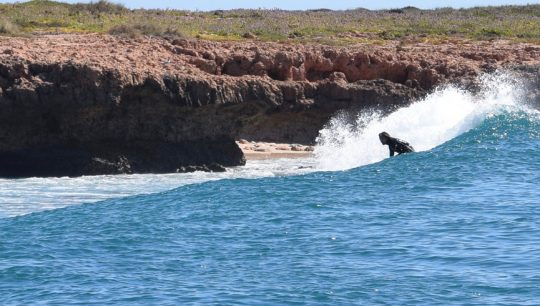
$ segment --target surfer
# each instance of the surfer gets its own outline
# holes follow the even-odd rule
[[[383,132],[379,134],[379,138],[382,144],[384,145],[388,145],[389,147],[390,156],[393,157],[396,151],[399,154],[405,153],[414,152],[414,148],[408,143],[399,139],[391,137],[387,132]]]

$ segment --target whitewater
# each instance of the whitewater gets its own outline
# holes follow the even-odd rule
[[[350,120],[350,114],[344,114],[334,117],[327,126],[320,133],[315,153],[319,169],[330,170],[345,170],[377,162],[388,157],[388,148],[381,145],[377,135],[381,132],[386,131],[391,135],[405,140],[414,146],[416,151],[426,151],[438,146],[452,139],[477,126],[486,119],[504,111],[538,113],[528,107],[524,98],[525,89],[521,87],[519,79],[515,79],[512,75],[501,72],[489,75],[481,77],[481,86],[478,93],[472,93],[454,86],[446,86],[437,90],[424,99],[394,112],[387,116],[383,116],[379,111],[357,114],[355,120]]]

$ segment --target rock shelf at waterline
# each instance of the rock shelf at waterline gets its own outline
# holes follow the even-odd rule
[[[126,173],[165,173],[192,166],[205,168],[213,164],[228,166],[244,165],[246,158],[234,140],[259,141],[313,145],[319,132],[335,113],[347,109],[358,111],[377,109],[388,112],[407,105],[426,96],[438,86],[451,83],[474,91],[479,86],[478,75],[500,69],[508,69],[524,80],[530,102],[539,104],[539,88],[540,46],[500,41],[482,42],[459,41],[434,45],[422,43],[401,46],[394,42],[383,45],[360,45],[342,48],[319,45],[305,45],[253,42],[215,42],[181,39],[171,40],[149,37],[130,39],[105,35],[85,34],[63,34],[0,39],[0,177],[47,176],[69,176]]]

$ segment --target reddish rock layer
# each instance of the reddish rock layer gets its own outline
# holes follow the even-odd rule
[[[417,82],[426,90],[443,81],[477,75],[481,72],[506,66],[535,65],[540,64],[540,45],[510,43],[502,41],[484,42],[460,41],[450,43],[432,44],[420,43],[407,45],[391,42],[384,46],[372,45],[359,45],[341,48],[316,45],[295,45],[255,42],[248,43],[214,42],[181,39],[172,41],[155,38],[125,39],[116,36],[90,35],[45,35],[29,39],[19,38],[0,38],[0,50],[6,55],[22,58],[31,62],[62,63],[70,62],[96,68],[117,70],[125,82],[139,83],[148,76],[186,74],[234,76],[259,76],[282,81],[318,81],[328,78],[334,71],[343,73],[347,81],[383,79],[404,84],[409,80]]]

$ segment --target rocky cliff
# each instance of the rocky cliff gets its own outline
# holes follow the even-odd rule
[[[478,74],[502,68],[512,69],[528,79],[532,99],[538,102],[540,46],[499,42],[459,42],[434,45],[390,43],[384,46],[362,45],[344,48],[315,45],[294,45],[255,42],[251,43],[215,42],[150,38],[129,39],[103,35],[42,35],[30,38],[0,38],[0,176],[50,176],[183,171],[189,169],[221,170],[216,164],[227,166],[242,165],[246,161],[233,140],[237,138],[283,142],[312,143],[321,127],[337,110],[376,108],[387,111],[406,104],[426,94],[440,84],[451,82],[474,89]]]

